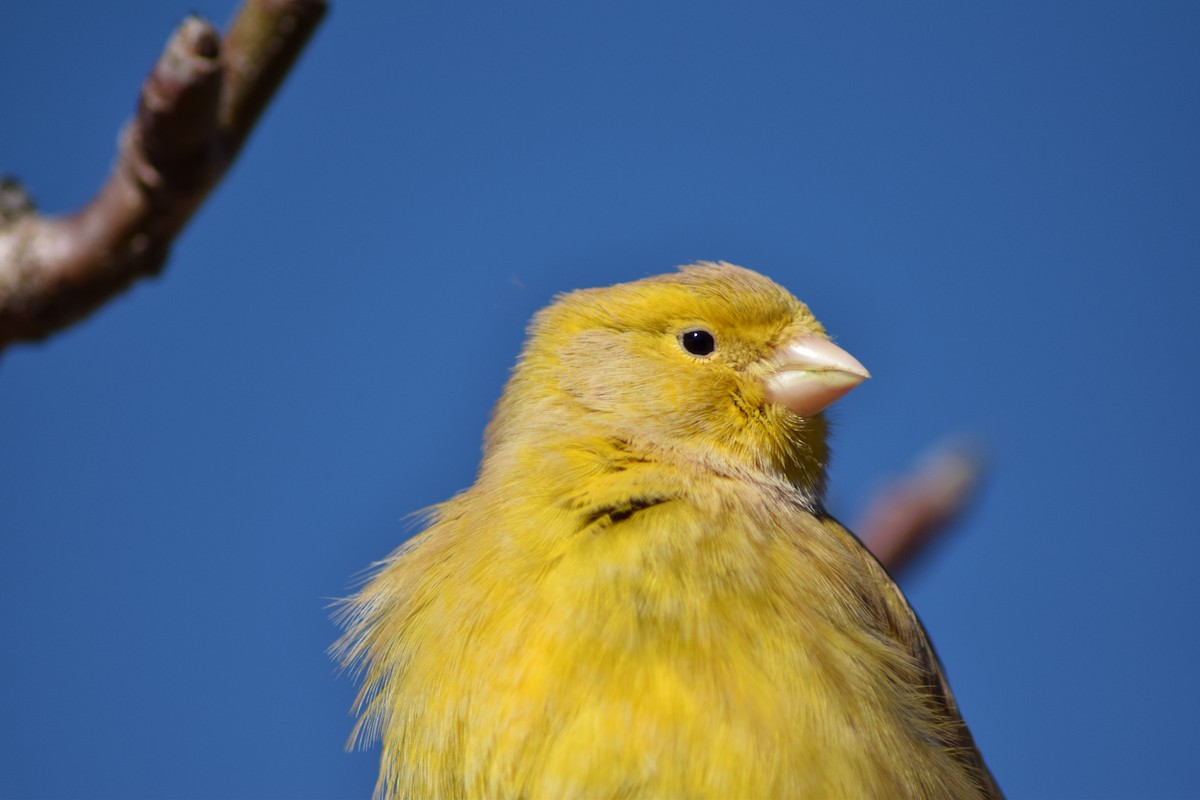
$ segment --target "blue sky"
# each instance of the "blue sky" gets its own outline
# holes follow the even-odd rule
[[[637,278],[701,258],[753,266],[791,288],[876,376],[838,405],[831,506],[852,523],[869,493],[944,435],[973,435],[988,445],[994,466],[980,502],[956,536],[931,552],[903,583],[931,632],[977,741],[1011,797],[1180,797],[1195,791],[1198,632],[1196,491],[1200,262],[1200,12],[1194,3],[626,3],[586,4],[338,3],[231,173],[179,241],[167,271],[46,344],[14,347],[0,359],[0,522],[0,797],[366,797],[378,753],[343,753],[354,687],[324,653],[337,634],[326,604],[407,535],[403,517],[471,483],[482,430],[532,313],[559,291]],[[5,10],[0,170],[18,174],[50,213],[76,208],[102,180],[137,88],[173,26],[190,9],[224,22],[232,2],[76,4],[53,0]]]

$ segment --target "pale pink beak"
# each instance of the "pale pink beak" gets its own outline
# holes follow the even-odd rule
[[[809,335],[781,344],[776,350],[773,362],[775,369],[765,380],[767,400],[784,406],[797,415],[814,416],[871,376],[864,366],[847,352],[821,336]]]

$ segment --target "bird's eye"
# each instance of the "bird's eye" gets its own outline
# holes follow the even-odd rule
[[[714,337],[709,331],[702,329],[690,329],[679,335],[680,343],[687,352],[697,356],[707,356],[714,352],[716,345]]]

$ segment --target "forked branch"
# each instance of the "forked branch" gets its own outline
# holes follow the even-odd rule
[[[25,191],[12,179],[0,179],[0,350],[15,341],[42,339],[82,318],[141,278],[159,273],[165,264],[173,241],[232,164],[253,127],[324,16],[328,6],[324,0],[247,0],[238,12],[224,40],[210,22],[190,16],[177,29],[143,85],[137,111],[121,134],[114,170],[94,198],[76,213],[58,218],[39,215]]]

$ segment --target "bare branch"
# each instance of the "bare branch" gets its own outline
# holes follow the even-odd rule
[[[987,464],[980,447],[959,442],[941,443],[909,473],[886,486],[870,501],[857,529],[863,541],[890,572],[897,574],[910,564],[914,557],[962,516],[970,505]]]
[[[172,242],[231,165],[260,116],[327,11],[326,0],[247,0],[238,13],[224,42],[210,22],[190,16],[176,30],[142,88],[138,111],[122,132],[116,162],[106,183],[86,206],[73,215],[54,218],[37,215],[28,196],[13,180],[0,181],[0,349],[15,341],[42,339],[82,318],[140,278],[156,274],[164,267]]]

